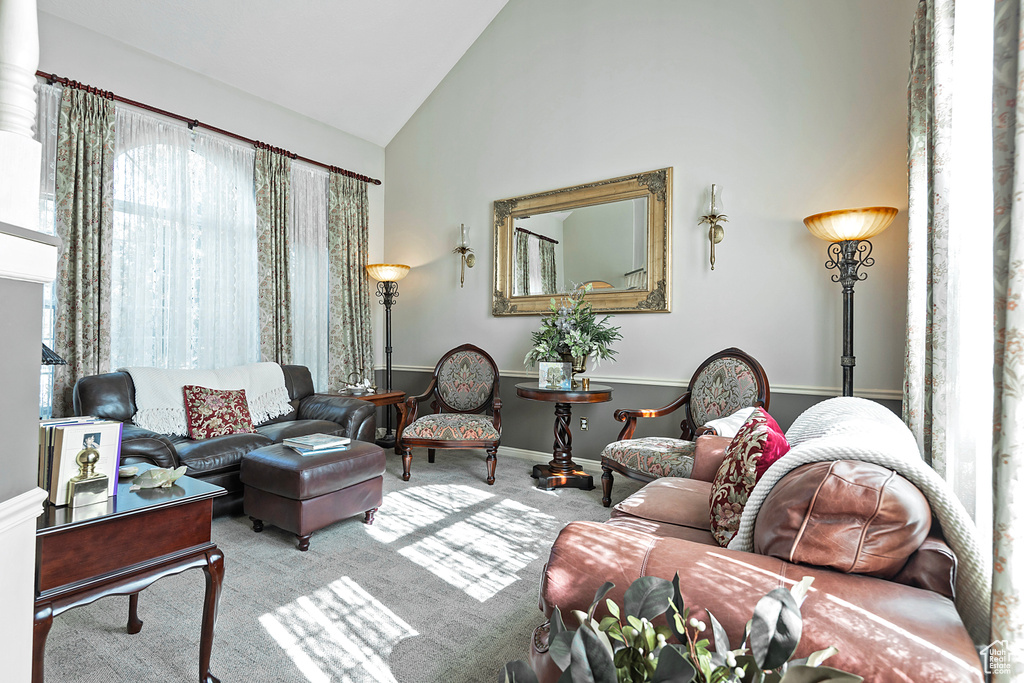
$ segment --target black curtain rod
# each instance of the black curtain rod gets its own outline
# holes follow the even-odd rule
[[[59,83],[67,87],[71,87],[87,91],[102,97],[127,104],[186,123],[190,129],[200,127],[252,145],[257,148],[269,149],[294,159],[300,160],[342,175],[368,183],[376,185],[382,185],[380,180],[335,166],[316,161],[244,136],[165,110],[120,96],[108,91],[103,91],[63,77],[37,70],[36,76],[47,80],[50,84]]]
[[[543,240],[556,244],[560,243],[558,241],[549,237],[542,235],[520,227],[515,227],[516,231],[522,232],[536,237]]]

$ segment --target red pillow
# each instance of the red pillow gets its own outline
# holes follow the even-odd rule
[[[186,384],[183,388],[184,402],[190,439],[200,440],[236,433],[255,433],[244,390],[218,390]]]
[[[709,500],[711,515],[710,523],[713,536],[721,546],[726,547],[738,530],[742,511],[757,480],[769,466],[789,450],[789,446],[777,423],[763,409],[758,408],[738,431],[726,452],[725,458],[718,470],[713,481]]]

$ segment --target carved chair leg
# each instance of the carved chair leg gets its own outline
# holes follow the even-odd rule
[[[375,514],[378,509],[376,507],[366,511],[364,517],[364,523],[368,525],[372,525],[373,523]]]
[[[298,550],[303,551],[303,552],[308,551],[310,540],[311,534],[307,534],[305,535],[296,535],[298,540],[298,544],[297,546]]]
[[[431,448],[429,449],[428,450],[428,463],[435,463],[435,449]]]
[[[140,632],[144,622],[138,618],[138,611],[139,591],[129,595],[129,613],[127,626],[126,630],[128,634],[136,634]]]
[[[488,453],[486,461],[487,470],[488,474],[486,482],[489,485],[493,485],[495,480],[496,459],[497,447],[487,448],[487,453]]]
[[[403,473],[402,477],[403,481],[409,481],[410,477],[410,471],[412,459],[412,451],[410,447],[404,447],[402,453]]]
[[[603,472],[601,477],[603,494],[602,503],[604,507],[609,507],[611,500],[611,493],[613,485],[613,470],[606,466],[602,465]]]

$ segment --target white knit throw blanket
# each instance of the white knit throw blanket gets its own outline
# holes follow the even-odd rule
[[[728,547],[735,550],[752,551],[754,524],[761,506],[774,485],[793,469],[808,463],[849,459],[872,463],[895,471],[918,487],[926,497],[948,543],[958,559],[955,605],[975,644],[982,645],[989,641],[989,617],[991,590],[990,556],[978,548],[975,526],[965,509],[942,478],[922,460],[918,446],[911,432],[897,416],[880,404],[860,398],[838,397],[816,404],[799,416],[785,435],[792,448],[786,455],[770,467],[752,491],[742,514],[739,530]]]
[[[188,436],[188,430],[182,389],[186,385],[195,385],[212,389],[244,389],[253,423],[257,425],[292,410],[283,372],[279,364],[267,362],[214,370],[183,370],[137,367],[120,368],[131,375],[135,388],[136,413],[132,421],[138,426],[158,433]]]

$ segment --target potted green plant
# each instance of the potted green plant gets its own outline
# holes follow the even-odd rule
[[[820,665],[838,651],[833,646],[804,658],[792,660],[803,631],[800,607],[814,579],[806,577],[790,589],[776,588],[760,599],[745,630],[743,641],[733,649],[726,632],[708,609],[707,613],[716,646],[712,651],[709,640],[701,636],[708,626],[692,617],[684,606],[677,573],[672,582],[658,577],[640,577],[626,591],[622,609],[611,599],[605,601],[609,614],[599,622],[593,619],[597,606],[615,585],[608,581],[597,592],[588,612],[572,611],[578,628],[568,628],[556,606],[550,621],[549,656],[563,672],[558,683],[644,683],[861,683],[861,677]],[[536,675],[526,662],[520,660],[506,664],[499,672],[498,683],[537,683]],[[668,611],[667,626],[655,626],[652,621]]]
[[[611,349],[611,344],[621,339],[619,328],[610,325],[611,316],[598,317],[585,297],[593,286],[588,284],[562,296],[560,301],[550,299],[550,313],[541,319],[541,328],[532,335],[533,346],[525,357],[526,366],[533,367],[538,361],[553,361],[564,360],[573,362],[573,372],[584,372],[587,356],[594,356],[596,365],[600,360],[613,358],[617,352]]]

